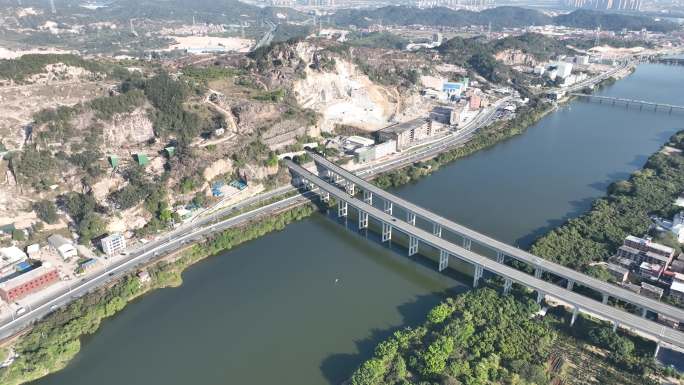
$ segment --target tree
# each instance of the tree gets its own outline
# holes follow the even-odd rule
[[[49,224],[52,224],[56,222],[58,218],[56,205],[52,201],[48,200],[44,200],[33,203],[32,208],[36,213],[37,216],[43,221]]]
[[[15,229],[13,230],[12,231],[12,239],[18,241],[23,241],[26,239],[25,234],[23,230]]]

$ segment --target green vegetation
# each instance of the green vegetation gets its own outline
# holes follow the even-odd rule
[[[593,29],[599,27],[603,30],[621,31],[623,29],[638,31],[645,28],[650,31],[659,32],[667,32],[677,30],[678,26],[673,22],[662,20],[657,21],[653,18],[647,16],[635,15],[629,15],[612,12],[606,12],[586,10],[577,10],[571,13],[557,16],[554,19],[555,24],[578,28]]]
[[[122,172],[123,177],[128,181],[128,184],[122,188],[110,194],[109,199],[116,208],[120,210],[125,210],[133,207],[146,199],[156,190],[155,183],[147,178],[144,171],[144,167],[135,165],[130,167]]]
[[[639,236],[648,232],[651,221],[649,216],[653,214],[669,217],[677,210],[672,204],[684,187],[684,157],[678,154],[666,154],[659,152],[650,157],[643,168],[635,173],[627,180],[616,182],[609,187],[607,197],[596,200],[589,212],[577,218],[572,219],[537,240],[531,248],[532,253],[561,264],[580,270],[586,270],[591,262],[602,261],[611,256],[622,243],[626,235],[630,234]],[[680,131],[670,139],[670,145],[678,148],[684,146],[684,131]]]
[[[80,67],[92,72],[115,76],[123,76],[127,71],[117,66],[106,64],[84,59],[78,56],[70,54],[28,54],[16,59],[6,59],[0,60],[0,79],[10,79],[16,82],[23,82],[27,77],[43,72],[46,65],[50,64],[61,63],[71,66]]]
[[[671,22],[660,20],[645,16],[629,15],[607,12],[584,10],[577,10],[568,14],[551,17],[535,10],[509,6],[503,6],[476,12],[436,7],[423,9],[399,6],[387,6],[382,8],[341,10],[335,13],[333,20],[337,25],[344,26],[354,25],[358,27],[367,27],[381,22],[386,25],[423,25],[457,27],[465,27],[475,25],[486,26],[491,22],[493,28],[500,29],[506,27],[525,27],[533,25],[548,25],[552,24],[591,29],[600,27],[604,30],[620,31],[624,28],[631,30],[639,30],[645,28],[651,31],[666,32],[678,29],[677,25]]]
[[[409,42],[407,39],[388,32],[373,32],[365,34],[353,35],[349,37],[348,43],[350,46],[374,48],[396,49],[400,50],[404,49]]]
[[[314,207],[307,205],[265,218],[258,222],[253,222],[242,227],[229,229],[215,236],[203,244],[198,244],[181,253],[179,258],[171,262],[163,261],[148,268],[152,282],[145,286],[132,274],[123,278],[113,286],[100,289],[48,315],[29,332],[20,338],[13,348],[19,356],[11,366],[0,369],[0,382],[4,385],[16,385],[34,380],[63,368],[80,351],[80,337],[94,333],[104,319],[113,315],[122,310],[128,302],[150,290],[180,284],[182,271],[195,262],[261,236],[269,232],[281,230],[289,223],[303,219],[314,212]]]
[[[8,154],[10,168],[17,179],[18,183],[31,185],[37,190],[46,190],[54,183],[59,164],[58,160],[53,157],[50,151],[46,150],[38,150],[34,147],[28,147],[21,152],[15,152]]]
[[[425,323],[415,328],[408,328],[395,332],[393,336],[377,345],[373,357],[361,365],[351,378],[352,385],[411,384],[466,384],[471,385],[496,383],[519,384],[548,384],[545,362],[556,337],[555,333],[548,324],[533,317],[540,307],[529,298],[524,297],[517,299],[512,296],[501,296],[494,289],[484,288],[450,298],[431,310]]]
[[[33,203],[32,208],[36,213],[39,219],[49,224],[55,223],[58,219],[57,208],[53,201],[49,200],[44,200]]]
[[[79,235],[79,242],[82,244],[88,244],[92,239],[104,234],[106,231],[106,224],[100,214],[105,210],[98,205],[93,195],[70,192],[59,197],[59,203],[66,211],[73,220],[76,225],[76,229]]]
[[[105,121],[111,120],[115,114],[128,113],[132,112],[134,109],[143,105],[145,100],[145,96],[143,92],[139,90],[131,90],[131,91],[119,94],[114,96],[97,98],[89,102],[88,101],[88,106],[96,113],[96,117]]]
[[[280,88],[272,91],[263,91],[254,95],[253,98],[260,101],[271,102],[277,103],[282,101],[285,97],[286,93],[284,89]]]
[[[177,136],[179,146],[185,146],[190,143],[193,138],[199,135],[205,123],[197,113],[187,111],[183,105],[190,93],[191,89],[185,82],[173,79],[168,74],[164,72],[146,81],[143,86],[145,94],[150,102],[156,109],[153,113],[153,118],[155,133],[158,137],[165,137],[172,134]]]

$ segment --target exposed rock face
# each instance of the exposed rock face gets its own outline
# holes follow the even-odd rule
[[[321,131],[331,132],[336,124],[349,125],[371,131],[381,128],[399,118],[399,113],[408,116],[422,115],[420,98],[413,98],[414,94],[402,95],[397,88],[378,85],[374,83],[353,64],[343,59],[336,58],[335,69],[331,72],[320,72],[306,68],[306,78],[296,81],[293,86],[293,91],[298,103],[303,107],[312,109],[322,114]]]
[[[295,143],[298,136],[304,136],[307,132],[307,127],[301,124],[301,122],[296,120],[286,120],[273,123],[263,135],[262,140],[271,150],[276,150],[288,145]]]
[[[284,109],[275,104],[241,101],[232,107],[231,111],[236,120],[237,128],[239,134],[248,134],[254,132],[263,126],[264,122],[278,119],[284,111]]]
[[[233,172],[232,161],[228,159],[219,159],[214,162],[206,168],[203,172],[203,176],[206,181],[210,181],[220,175]]]
[[[279,169],[278,170],[278,166],[269,167],[265,166],[246,165],[240,168],[239,173],[247,178],[248,181],[262,180],[277,174]]]
[[[502,62],[507,65],[517,65],[534,66],[538,64],[538,62],[534,56],[527,54],[520,50],[510,49],[498,52],[495,56],[495,59]]]
[[[124,147],[128,145],[135,145],[143,143],[154,137],[153,125],[146,112],[143,108],[139,108],[129,114],[118,114],[113,118],[111,123],[107,124],[104,129],[104,135],[107,144],[112,147]]]

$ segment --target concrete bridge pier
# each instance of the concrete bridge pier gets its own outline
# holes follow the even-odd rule
[[[572,280],[567,280],[567,283],[566,288],[568,291],[572,291],[574,286],[574,281]]]
[[[658,358],[657,357],[659,353],[660,347],[660,341],[657,341],[656,343],[656,347],[654,353],[654,358]]]
[[[345,185],[345,189],[347,193],[351,196],[354,196],[355,194],[355,184],[351,182],[349,182]]]
[[[642,308],[642,312],[641,316],[644,318],[646,318],[648,311],[646,308]]]
[[[433,235],[434,235],[441,238],[442,236],[442,228],[439,224],[435,223],[433,223]]]
[[[448,267],[449,256],[448,252],[444,251],[445,250],[440,250],[440,255],[439,266],[438,271],[442,271]]]
[[[475,265],[474,272],[473,282],[473,286],[474,288],[478,286],[478,283],[479,281],[482,277],[484,269],[483,268],[481,265]]]
[[[472,240],[468,238],[464,237],[463,240],[463,248],[465,248],[467,250],[471,250],[472,244]]]
[[[373,199],[373,193],[368,191],[363,190],[363,201],[368,204],[371,205],[372,205]]]
[[[406,218],[407,216],[406,222],[414,226],[415,226],[416,218],[416,214],[409,211],[406,212]]]
[[[391,215],[392,215],[393,209],[393,202],[386,200],[384,200],[383,203],[383,211],[388,214]]]
[[[603,304],[607,304],[608,302],[608,300],[610,296],[608,294],[604,293],[602,293],[602,302]]]
[[[537,267],[536,267],[534,271],[534,274],[535,278],[540,279],[542,275],[543,271],[541,268]]]
[[[576,305],[573,309],[572,318],[571,316],[570,326],[573,326],[577,318],[578,312],[579,310],[577,306]]]
[[[386,223],[383,222],[382,227],[382,242],[386,242],[390,240],[391,240],[392,232],[392,227],[390,224]]]
[[[617,332],[617,329],[619,325],[619,322],[617,321],[613,321],[613,332]]]
[[[339,200],[338,203],[338,217],[346,217],[348,212],[348,205],[346,201]]]
[[[544,293],[540,292],[542,291],[537,291],[537,296],[536,303],[539,304],[541,303],[544,297]]]
[[[359,222],[359,226],[358,224],[359,229],[367,229],[368,227],[368,213],[359,210],[359,216],[358,218]]]
[[[413,236],[409,236],[408,256],[410,256],[414,255],[418,253],[419,243],[419,239]]]
[[[512,280],[508,278],[505,278],[504,281],[503,294],[505,295],[509,294],[512,286]]]
[[[496,259],[497,263],[499,263],[503,264],[505,261],[505,255],[503,252],[499,251],[497,251],[496,255]]]
[[[322,202],[325,203],[329,202],[330,198],[330,194],[327,192],[322,192],[319,196]]]

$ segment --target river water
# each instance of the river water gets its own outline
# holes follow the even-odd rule
[[[34,383],[44,385],[115,385],[262,384],[299,385],[337,384],[349,376],[362,361],[369,357],[375,344],[398,327],[420,323],[428,309],[440,301],[446,293],[465,289],[462,283],[434,271],[434,266],[419,264],[375,242],[369,242],[322,215],[316,216],[192,266],[184,274],[183,287],[156,291],[129,305],[122,313],[106,321],[95,335],[85,339],[79,356],[62,371]],[[632,173],[678,129],[684,129],[684,114],[657,113],[577,101],[548,116],[522,135],[443,168],[419,182],[394,190],[397,194],[449,218],[510,243],[525,247],[538,235],[589,208],[592,200],[604,194],[608,184]],[[626,97],[684,105],[684,67],[641,65],[633,75],[599,92],[604,95]]]

